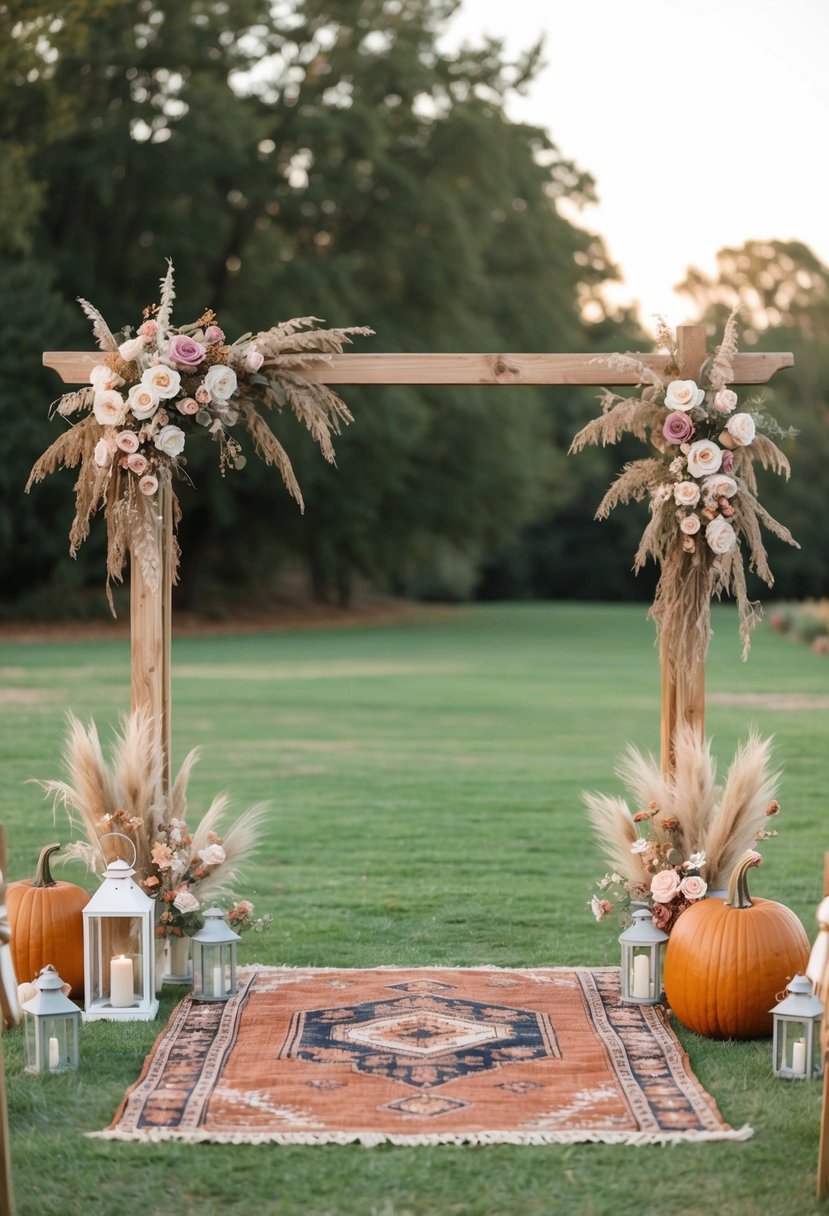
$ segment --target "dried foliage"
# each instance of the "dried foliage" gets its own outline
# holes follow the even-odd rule
[[[649,444],[655,454],[627,464],[599,504],[595,518],[604,519],[617,504],[649,499],[651,515],[634,558],[636,571],[652,559],[661,572],[652,609],[662,655],[690,679],[704,662],[710,638],[710,605],[712,597],[729,593],[736,601],[745,658],[760,609],[747,598],[746,567],[754,570],[771,587],[773,580],[760,526],[797,548],[790,531],[771,517],[758,500],[754,461],[782,476],[789,477],[789,461],[770,436],[783,434],[756,399],[749,402],[751,412],[735,412],[738,397],[725,387],[733,377],[733,361],[737,353],[737,313],[731,313],[702,384],[665,378],[631,355],[611,356],[606,360],[611,369],[635,373],[644,389],[638,396],[626,398],[609,391],[602,397],[602,413],[575,435],[570,452],[578,452],[586,446],[615,444],[628,433]],[[668,367],[676,370],[677,340],[661,320],[658,334],[668,353]]]
[[[85,726],[71,713],[67,715],[68,728],[62,756],[66,778],[38,782],[54,806],[65,808],[72,828],[86,837],[69,843],[61,860],[79,859],[90,871],[98,873],[118,855],[131,861],[131,849],[113,833],[126,835],[136,849],[136,878],[152,893],[159,894],[152,880],[159,870],[152,851],[161,837],[184,822],[189,812],[187,794],[189,778],[200,754],[196,748],[185,757],[167,796],[164,792],[163,755],[155,720],[143,709],[122,717],[120,727],[115,733],[109,759],[105,756],[94,721]],[[251,859],[259,841],[267,803],[258,803],[233,820],[229,798],[222,793],[213,800],[193,832],[188,852],[194,857],[221,838],[222,862],[209,868],[192,886],[202,904],[227,895],[239,878],[240,868]]]
[[[84,413],[34,464],[26,490],[60,467],[79,467],[74,518],[70,530],[70,552],[74,555],[88,535],[93,514],[102,510],[107,523],[107,594],[112,607],[111,582],[122,580],[128,554],[151,589],[157,588],[164,572],[161,526],[169,505],[175,523],[181,514],[173,479],[183,475],[184,449],[191,435],[205,430],[218,445],[221,473],[244,467],[245,457],[233,429],[241,419],[259,457],[279,471],[286,489],[302,508],[302,495],[288,455],[261,411],[278,415],[286,405],[313,437],[327,461],[334,462],[333,438],[353,417],[344,402],[314,374],[356,336],[373,333],[366,327],[319,329],[316,317],[297,317],[229,344],[209,310],[196,323],[176,328],[170,323],[175,294],[172,263],[160,283],[160,303],[148,310],[136,334],[126,327],[116,339],[91,303],[80,301],[106,358],[91,371],[92,386],[65,394],[55,409],[61,418]],[[171,577],[175,576],[179,552],[172,543]],[[150,392],[147,403],[132,399],[139,389]],[[161,386],[157,373],[165,374],[169,382]]]
[[[648,889],[654,874],[662,867],[656,850],[631,851],[641,835],[633,814],[639,814],[648,827],[648,838],[676,853],[680,865],[695,855],[705,855],[699,867],[710,889],[724,888],[737,857],[761,840],[776,834],[768,829],[769,818],[779,810],[775,797],[781,774],[771,769],[771,740],[752,733],[736,753],[723,786],[717,785],[716,768],[709,741],[702,739],[696,730],[684,723],[677,730],[674,747],[675,766],[671,775],[666,777],[654,757],[630,746],[616,769],[631,795],[631,805],[622,797],[589,792],[582,794],[598,846],[611,869],[629,883]]]

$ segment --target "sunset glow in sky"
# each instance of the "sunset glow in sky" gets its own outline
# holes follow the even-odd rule
[[[753,238],[797,239],[807,243],[824,262],[829,262],[829,170],[825,144],[829,125],[829,2],[823,0],[584,0],[577,4],[530,0],[464,0],[450,27],[447,44],[479,40],[483,33],[504,38],[509,52],[518,52],[546,32],[545,67],[528,95],[510,104],[511,117],[547,128],[561,152],[595,177],[600,202],[581,214],[578,223],[602,235],[626,282],[615,293],[620,300],[639,300],[644,323],[659,312],[673,324],[689,319],[689,303],[672,291],[690,263],[713,272],[717,249]]]

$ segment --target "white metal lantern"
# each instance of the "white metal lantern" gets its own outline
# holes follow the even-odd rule
[[[647,908],[638,908],[633,913],[633,924],[620,935],[619,940],[621,947],[621,999],[626,1002],[640,1004],[658,1004],[664,999],[662,988],[662,957],[664,944],[668,941],[668,935],[653,924],[651,911]]]
[[[78,1031],[81,1010],[63,993],[64,982],[50,963],[41,970],[34,982],[38,994],[23,1004],[25,1071],[33,1073],[53,1073],[78,1069]]]
[[[108,864],[100,887],[83,909],[85,992],[84,1020],[152,1020],[158,1012],[158,1000],[155,994],[154,901],[131,879],[135,871],[128,862],[118,859]],[[132,848],[135,862],[135,848],[126,836]]]
[[[226,1001],[236,993],[236,952],[239,936],[225,923],[221,909],[214,907],[204,911],[204,925],[192,938],[193,968],[193,999],[199,1001]]]
[[[823,1070],[820,1043],[820,1024],[824,1008],[819,999],[814,995],[811,981],[805,975],[796,975],[787,986],[785,997],[771,1010],[773,1017],[773,1071],[775,1076],[791,1079],[808,1079],[820,1076]]]

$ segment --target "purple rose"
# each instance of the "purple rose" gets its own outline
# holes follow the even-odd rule
[[[668,442],[675,445],[679,445],[689,440],[694,435],[694,426],[687,414],[677,411],[669,414],[665,420],[663,427],[663,435]]]
[[[205,347],[188,336],[177,334],[170,339],[168,357],[180,366],[187,368],[198,366],[204,360],[205,354]]]
[[[218,325],[212,324],[207,327],[205,334],[205,341],[209,344],[223,343],[225,339],[225,333]]]
[[[733,469],[733,463],[734,459],[732,451],[726,449],[723,451],[722,458],[721,468],[725,473],[730,474]]]

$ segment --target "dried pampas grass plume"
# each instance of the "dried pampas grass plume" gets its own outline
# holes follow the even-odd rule
[[[675,741],[675,768],[671,776],[665,777],[654,757],[630,746],[616,769],[632,796],[635,809],[657,805],[660,813],[651,819],[650,830],[657,841],[673,844],[687,860],[692,853],[705,853],[704,876],[710,890],[724,888],[737,858],[763,836],[771,806],[776,806],[775,798],[781,774],[771,768],[771,738],[761,739],[754,731],[738,749],[722,788],[716,783],[716,765],[709,742],[686,723],[678,728]],[[651,876],[643,866],[642,855],[630,850],[639,836],[628,802],[623,798],[585,791],[582,796],[597,843],[607,863],[626,880],[649,885]],[[660,819],[678,820],[679,827],[667,834],[659,828]]]

